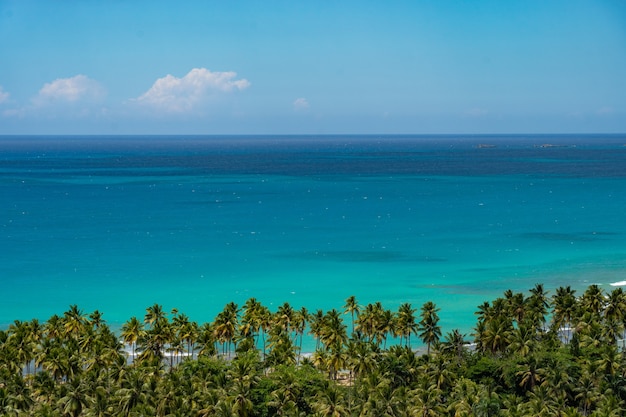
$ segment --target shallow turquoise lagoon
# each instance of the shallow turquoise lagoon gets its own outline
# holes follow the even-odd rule
[[[540,282],[550,289],[567,284],[580,291],[595,282],[608,292],[626,278],[626,138],[617,136],[499,137],[377,137],[339,136],[331,137],[88,137],[84,138],[32,137],[0,138],[0,273],[4,295],[0,308],[0,325],[63,313],[70,304],[77,304],[85,311],[101,310],[109,323],[116,327],[132,316],[144,317],[145,308],[155,303],[178,310],[201,322],[210,321],[231,300],[241,305],[251,296],[274,309],[284,302],[313,309],[341,308],[348,296],[355,295],[361,304],[379,301],[392,310],[405,301],[418,308],[429,299],[439,305],[444,333],[458,327],[468,335],[474,325],[476,306],[499,295],[508,288],[524,292]]]

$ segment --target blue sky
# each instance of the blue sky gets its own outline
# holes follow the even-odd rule
[[[0,134],[177,134],[470,133],[626,133],[626,2],[621,0],[427,1],[192,1],[0,0]]]

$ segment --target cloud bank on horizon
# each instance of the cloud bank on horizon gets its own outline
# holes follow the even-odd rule
[[[129,4],[94,2],[85,4],[8,1],[0,3],[0,128],[0,134],[219,133],[527,133],[626,132],[626,3],[569,0],[514,2],[483,0],[475,2],[399,2],[393,6],[349,0],[340,4],[277,4],[262,6],[250,0],[236,6],[191,0],[174,8],[157,2],[140,1]]]

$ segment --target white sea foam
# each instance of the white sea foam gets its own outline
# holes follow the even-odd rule
[[[611,286],[626,286],[626,281],[617,281],[619,282],[610,283]]]

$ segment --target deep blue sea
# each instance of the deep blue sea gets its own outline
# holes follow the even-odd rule
[[[541,282],[553,294],[556,287],[569,284],[580,292],[594,282],[609,292],[626,279],[626,135],[496,136],[354,136],[172,136],[0,137],[0,276],[3,296],[0,305],[0,328],[15,320],[46,319],[77,303],[86,313],[98,309],[114,328],[133,316],[143,317],[146,307],[159,302],[167,310],[174,308],[201,322],[210,321],[231,300],[241,305],[251,296],[273,309],[284,302],[313,309],[342,308],[347,297],[354,294],[362,305],[377,301],[394,310],[405,301],[418,308],[429,299],[439,306],[443,333],[458,328],[469,335],[475,322],[476,306],[511,289],[524,292]]]

